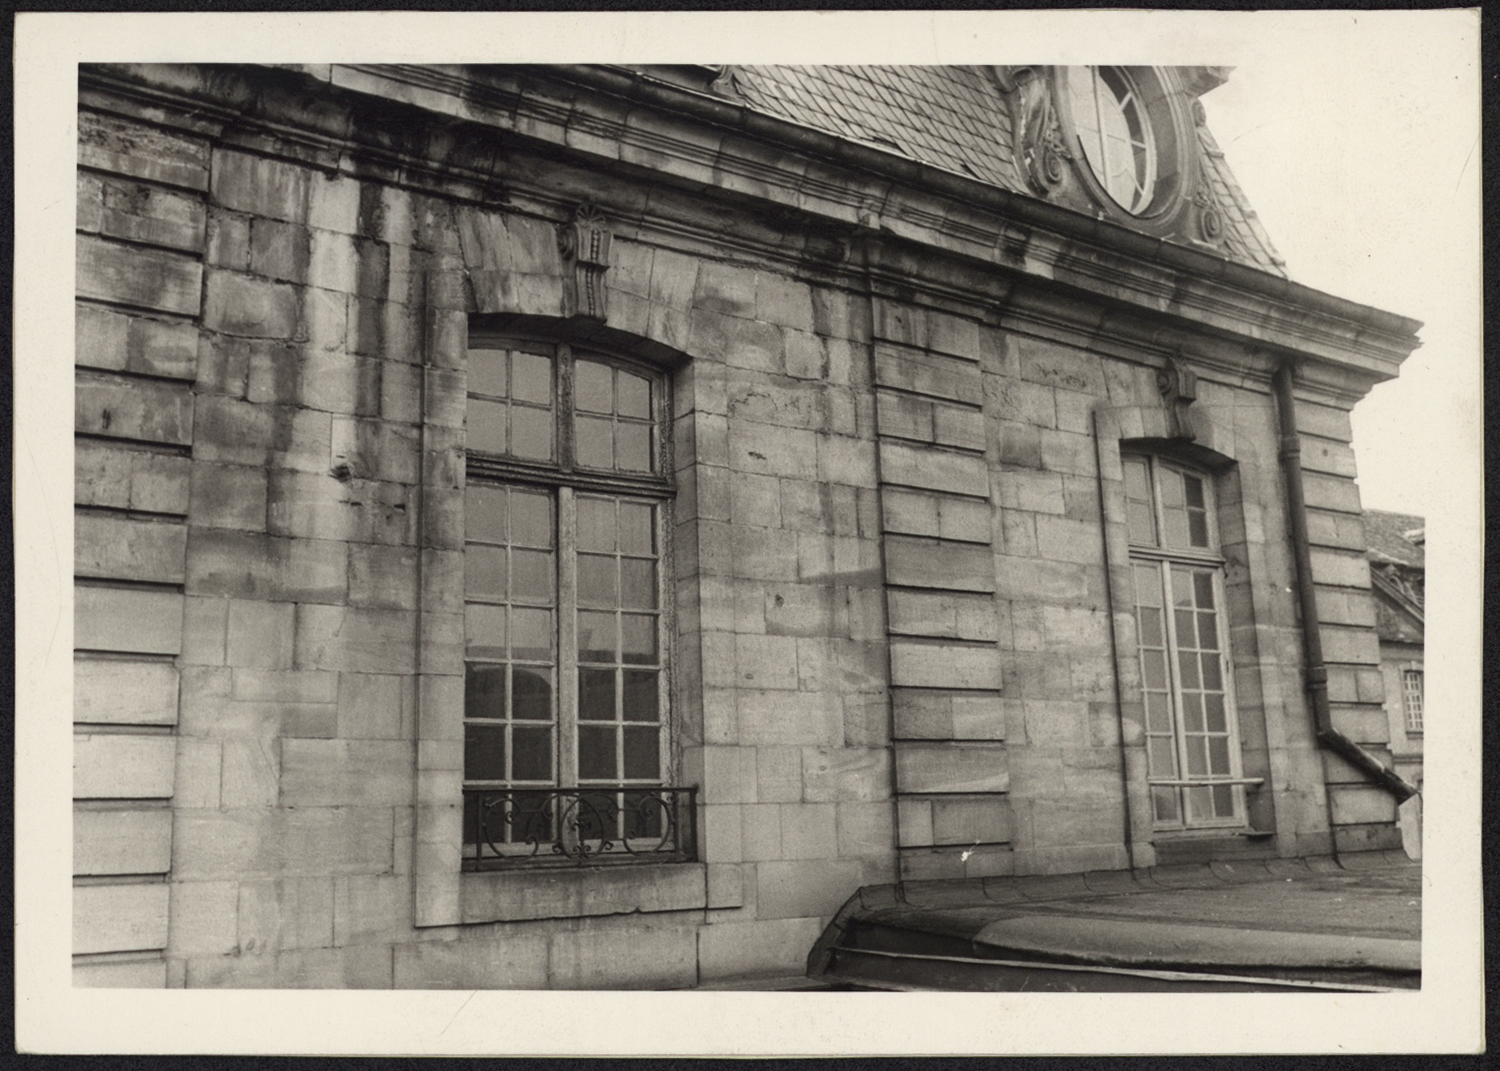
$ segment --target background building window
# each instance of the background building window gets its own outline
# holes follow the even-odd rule
[[[664,455],[663,427],[667,410],[665,377],[633,364],[559,344],[475,344],[469,350],[465,519],[465,789],[536,790],[530,813],[524,793],[508,796],[505,834],[517,843],[559,835],[552,823],[561,813],[547,789],[592,789],[591,802],[610,801],[623,812],[639,802],[628,790],[662,786],[671,766],[662,561],[671,484]],[[471,819],[465,843],[475,843]]]
[[[1402,697],[1406,729],[1410,732],[1423,732],[1424,692],[1424,672],[1420,669],[1405,669],[1402,673]]]
[[[1223,587],[1224,564],[1219,552],[1211,479],[1154,457],[1126,456],[1123,461],[1149,771],[1155,825],[1165,829],[1242,824],[1244,809],[1239,748],[1231,688]]]

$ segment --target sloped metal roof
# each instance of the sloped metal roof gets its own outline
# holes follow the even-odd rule
[[[1011,116],[1003,96],[982,68],[974,66],[745,66],[729,66],[724,81],[750,108],[1021,194],[1032,194],[1012,154]],[[1206,126],[1198,129],[1203,172],[1225,222],[1225,251],[1231,260],[1285,277],[1284,265]]]
[[[1425,566],[1424,544],[1413,541],[1413,533],[1424,532],[1425,522],[1421,516],[1402,514],[1377,510],[1365,510],[1364,517],[1367,544],[1370,559],[1377,562],[1386,562],[1421,569]]]

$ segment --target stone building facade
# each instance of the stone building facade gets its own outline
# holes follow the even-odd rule
[[[1414,347],[1417,324],[1289,283],[1204,125],[1197,97],[1223,80],[1220,68],[719,68],[103,65],[82,68],[78,126],[74,980],[86,985],[561,988],[673,987],[797,968],[838,906],[866,884],[1152,868],[1206,860],[1287,858],[1398,848],[1397,797],[1348,411]]]

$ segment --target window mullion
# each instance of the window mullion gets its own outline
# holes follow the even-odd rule
[[[560,786],[570,787],[578,784],[577,750],[577,624],[576,501],[573,489],[562,485],[558,490],[558,624],[557,744],[558,782]]]
[[[1163,615],[1167,646],[1166,656],[1168,685],[1171,693],[1171,713],[1174,749],[1177,755],[1177,779],[1190,778],[1185,727],[1183,723],[1184,700],[1181,687],[1179,642],[1177,633],[1171,560],[1163,560],[1158,565],[1162,587],[1164,611]],[[1176,787],[1179,798],[1179,818],[1183,825],[1188,825],[1187,802],[1187,789]]]

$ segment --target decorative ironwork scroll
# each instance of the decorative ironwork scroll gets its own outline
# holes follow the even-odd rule
[[[575,210],[573,220],[560,226],[558,236],[564,271],[563,313],[565,317],[587,320],[602,326],[607,317],[607,294],[604,277],[610,265],[612,235],[602,214],[591,205],[583,204]]]
[[[549,862],[578,865],[616,861],[683,862],[696,860],[696,788],[605,787],[538,789],[468,789],[464,790],[465,868],[479,870]]]

